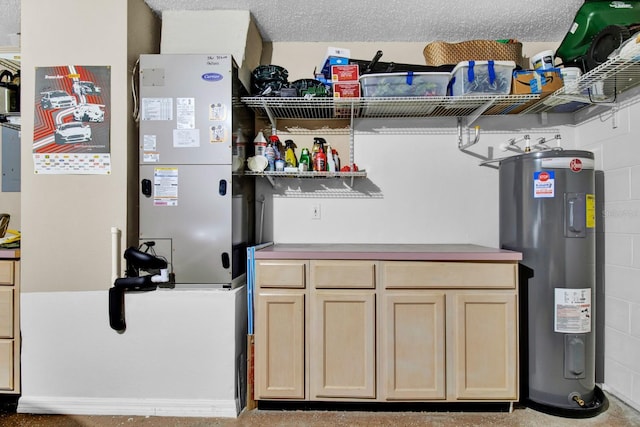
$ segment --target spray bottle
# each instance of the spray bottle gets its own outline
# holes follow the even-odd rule
[[[317,152],[314,164],[314,170],[319,172],[324,171],[326,171],[327,163],[327,157],[324,152],[324,148],[320,147],[318,152]]]
[[[280,140],[278,136],[276,135],[272,135],[268,138],[274,150],[275,158],[275,160],[278,160],[284,157],[282,150],[282,145]]]
[[[333,149],[332,150],[332,155],[334,160],[335,168],[336,171],[340,171],[341,170],[340,159],[337,150]]]
[[[302,148],[299,165],[299,170],[303,172],[312,170],[313,166],[311,162],[311,156],[310,156],[308,148],[304,147],[306,148]]]
[[[327,143],[326,150],[326,170],[330,172],[334,172],[336,171],[336,167],[333,155],[333,151],[330,145],[328,144]]]
[[[314,143],[312,149],[312,164],[313,170],[317,171],[316,166],[317,165],[316,160],[317,155],[321,148],[324,152],[324,144],[326,144],[326,140],[324,138],[318,137],[314,137]],[[321,169],[322,172],[326,169]],[[326,164],[326,158],[325,160],[325,166]]]
[[[286,167],[298,167],[298,161],[296,157],[294,149],[295,145],[293,141],[288,138],[285,142],[285,154],[284,158]]]
[[[267,159],[268,163],[268,170],[271,171],[275,171],[275,163],[276,157],[275,148],[274,148],[271,140],[270,140],[267,145],[264,155]]]

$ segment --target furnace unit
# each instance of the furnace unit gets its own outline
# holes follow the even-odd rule
[[[239,100],[246,92],[237,77],[237,69],[231,54],[194,55],[188,54],[141,55],[139,66],[140,117],[139,142],[139,242],[153,241],[156,254],[166,258],[175,277],[176,286],[234,287],[243,283],[246,267],[246,247],[253,244],[253,214],[254,180],[242,174],[246,154],[242,142],[254,139],[254,116]]]

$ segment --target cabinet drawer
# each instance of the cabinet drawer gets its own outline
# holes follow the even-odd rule
[[[0,340],[0,391],[3,390],[14,391],[14,344],[13,340]]]
[[[14,338],[14,292],[13,288],[0,288],[0,338]]]
[[[0,285],[14,285],[14,261],[0,261]]]
[[[256,286],[264,288],[305,288],[306,282],[305,275],[307,262],[300,260],[264,260],[256,262]]]
[[[381,263],[381,280],[385,288],[488,288],[511,289],[516,288],[517,278],[517,263],[477,262],[462,262],[395,261]]]
[[[345,288],[350,289],[358,288],[365,289],[371,289],[375,288],[375,261],[311,260],[311,279],[312,286],[316,288],[333,289]]]

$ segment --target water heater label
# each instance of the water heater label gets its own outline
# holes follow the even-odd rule
[[[535,171],[533,175],[533,194],[534,198],[553,198],[555,195],[555,171]]]
[[[587,228],[595,228],[596,221],[596,217],[595,194],[586,194],[586,224]]]
[[[591,319],[592,315],[591,296],[591,288],[579,289],[555,288],[554,332],[567,333],[586,333],[591,332]]]

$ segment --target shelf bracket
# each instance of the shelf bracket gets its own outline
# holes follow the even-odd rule
[[[474,145],[479,141],[480,135],[480,127],[475,125],[475,136],[472,142],[470,135],[467,142],[463,144],[463,119],[459,117],[457,122],[458,140],[458,147],[460,150],[464,150]],[[467,134],[470,127],[466,126]]]
[[[275,186],[275,181],[273,177],[268,175],[265,175],[265,176],[271,185],[273,189],[274,187],[275,189],[276,184]]]
[[[475,125],[475,135],[473,140],[471,140],[471,136],[468,137],[468,140],[465,144],[463,136],[463,128],[466,128],[468,135],[469,131],[469,127],[463,126],[463,119],[459,117],[458,120],[457,131],[458,129],[458,147],[460,151],[464,153],[483,160],[483,164],[482,162],[481,165],[486,165],[490,167],[495,167],[484,163],[488,161],[490,162],[493,158],[493,147],[488,147],[488,152],[486,157],[482,155],[468,150],[468,148],[474,145],[479,141],[480,137],[480,127]]]
[[[267,104],[266,97],[262,102],[264,110],[268,117],[271,125],[271,134],[276,136],[277,132],[277,120],[270,109],[269,108]]]

